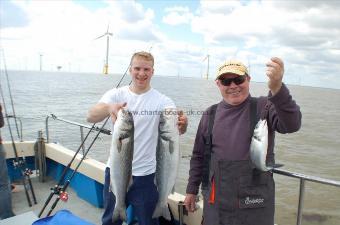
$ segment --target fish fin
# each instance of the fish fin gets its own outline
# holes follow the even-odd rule
[[[282,167],[285,165],[283,164],[274,164],[266,167],[268,168],[266,169],[271,170]]]
[[[117,146],[117,150],[120,154],[122,146],[122,141],[119,139],[118,139],[116,144]]]
[[[114,187],[113,187],[111,179],[110,178],[109,192],[115,193],[114,192]]]
[[[157,204],[153,214],[152,218],[157,218],[161,217],[161,216],[165,218],[166,220],[171,221],[171,217],[169,209],[167,204],[161,205],[162,204]]]
[[[130,137],[131,135],[127,132],[122,132],[119,136],[119,140],[121,141],[122,140]]]
[[[126,143],[126,139],[130,137],[131,136],[127,133],[123,134],[122,134],[118,137],[117,142],[117,146],[118,152],[121,152],[122,145],[125,143]]]
[[[284,166],[284,164],[275,164],[271,166],[274,168],[279,168]]]
[[[175,190],[175,184],[172,188],[171,193],[172,194],[174,194]]]
[[[119,141],[117,145],[117,148],[119,153],[123,151],[123,152],[128,151],[129,151],[129,150],[131,146],[131,142],[127,139],[123,139],[119,140]]]
[[[133,182],[132,176],[130,176],[130,178],[128,182],[127,189],[128,191]]]

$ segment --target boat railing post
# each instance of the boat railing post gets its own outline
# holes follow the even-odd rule
[[[303,204],[304,199],[305,187],[305,179],[301,178],[300,179],[299,199],[298,208],[297,221],[297,225],[301,225],[302,219],[302,213],[304,202]]]
[[[46,169],[47,171],[46,162],[46,154],[45,143],[41,129],[40,131],[39,129],[38,134],[36,154],[36,158],[35,163],[38,164],[38,168],[39,174],[38,172],[39,178],[39,182],[45,182],[46,178]]]
[[[80,131],[81,143],[83,143],[84,139],[84,135],[83,128],[84,127],[80,126]],[[85,153],[85,142],[82,146],[82,150],[84,156]]]
[[[20,125],[20,141],[23,142],[23,129],[22,122],[20,118],[18,118]]]
[[[48,115],[45,120],[46,134],[46,143],[49,143],[49,130],[48,121],[50,116]]]
[[[185,205],[183,201],[179,201],[178,204],[178,217],[179,225],[183,225],[184,223],[184,215],[187,215],[187,211],[185,209]]]

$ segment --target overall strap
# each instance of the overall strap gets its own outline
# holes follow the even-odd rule
[[[202,181],[202,188],[203,190],[208,188],[209,180],[210,161],[211,157],[212,141],[212,130],[214,123],[215,116],[217,107],[217,104],[211,106],[210,110],[208,110],[208,129],[205,138],[204,142],[205,142],[204,154],[203,163],[202,176],[203,174]]]
[[[250,102],[250,128],[251,136],[253,136],[253,133],[256,125],[259,119],[259,116],[257,114],[257,98],[253,97],[251,97]]]

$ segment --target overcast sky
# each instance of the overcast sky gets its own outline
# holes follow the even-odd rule
[[[266,81],[265,64],[271,56],[281,57],[285,63],[285,75],[284,79],[285,83],[336,88],[340,88],[340,1],[335,0],[323,1],[302,0],[298,1],[281,0],[247,1],[192,1],[188,0],[174,1],[170,0],[160,1],[153,0],[145,1],[120,1],[63,0],[59,1],[25,0],[18,1],[0,0],[1,37],[0,48],[4,50],[7,68],[11,70],[39,70],[42,58],[42,69],[46,71],[56,71],[58,66],[62,66],[61,71],[102,73],[106,51],[106,38],[95,39],[105,33],[109,24],[109,31],[114,35],[110,37],[109,66],[109,73],[124,73],[133,52],[142,50],[149,51],[155,56],[155,75],[201,77],[206,75],[208,62],[205,58],[209,54],[210,64],[209,75],[212,80],[215,76],[216,69],[225,59],[239,59],[250,66],[250,73],[253,81]]]

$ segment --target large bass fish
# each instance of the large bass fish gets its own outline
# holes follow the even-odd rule
[[[126,221],[126,208],[125,199],[128,188],[130,183],[132,171],[132,166],[134,139],[134,124],[132,114],[128,111],[122,108],[118,111],[116,122],[115,120],[114,128],[112,136],[112,141],[110,153],[111,163],[110,171],[111,181],[111,185],[112,191],[116,198],[116,202],[113,214],[112,220],[113,222],[119,219]]]
[[[266,171],[270,170],[270,168],[266,166],[266,161],[268,146],[268,130],[267,121],[265,120],[260,120],[255,127],[250,147],[250,157],[252,161],[256,168],[262,171]]]
[[[177,125],[177,113],[176,109],[165,109],[160,116],[159,131],[156,160],[157,160],[156,175],[156,183],[158,190],[159,194],[159,198],[155,209],[153,214],[153,218],[157,218],[162,216],[168,220],[171,220],[170,212],[169,212],[167,200],[169,195],[174,189],[175,184],[178,171],[180,157],[179,144],[179,133]]]

